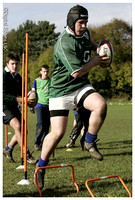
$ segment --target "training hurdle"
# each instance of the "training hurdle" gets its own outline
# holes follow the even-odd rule
[[[98,180],[103,180],[111,178],[118,178],[127,192],[130,198],[131,197],[132,197],[131,193],[124,182],[120,176],[116,175],[111,175],[107,176],[96,178],[91,179],[87,180],[86,179],[85,185],[89,192],[92,198],[93,197],[97,197],[95,196],[94,195],[88,184],[89,182],[100,181]]]
[[[74,168],[73,165],[69,164],[62,164],[60,165],[49,166],[41,167],[36,168],[35,173],[35,183],[40,196],[41,198],[42,196],[42,192],[40,188],[38,186],[37,178],[37,174],[38,170],[43,169],[50,169],[54,168],[67,167],[71,167],[72,169],[72,180],[74,185],[75,185],[77,192],[78,193],[79,192],[79,188],[75,180],[74,172]]]

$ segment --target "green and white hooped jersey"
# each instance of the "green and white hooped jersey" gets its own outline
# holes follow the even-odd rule
[[[71,76],[74,72],[79,71],[82,67],[82,65],[90,61],[91,49],[92,46],[90,37],[89,32],[87,29],[81,37],[77,37],[69,31],[68,26],[61,35],[56,44],[54,48],[54,65],[55,65],[52,76],[51,80],[50,93],[50,98],[53,98],[63,96],[73,92],[81,87],[85,86],[84,85],[89,83],[88,77],[88,73],[79,78],[75,78]]]

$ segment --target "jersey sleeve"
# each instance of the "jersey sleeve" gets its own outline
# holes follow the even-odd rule
[[[36,80],[33,81],[32,90],[36,90]]]
[[[60,56],[59,54],[59,57],[61,61],[71,75],[73,73],[76,71],[80,70],[82,66],[81,65],[81,61],[79,57],[78,59],[76,48],[75,42],[72,37],[71,41],[66,41],[63,37],[60,41],[60,52],[57,52],[61,54]]]
[[[3,104],[6,104],[17,103],[16,101],[16,97],[19,96],[21,96],[21,90],[22,92],[21,87],[21,78],[22,77],[18,76],[18,82],[16,88],[17,92],[16,95],[14,94],[9,93],[9,83],[8,81],[9,77],[7,73],[6,73],[4,69],[3,74]]]

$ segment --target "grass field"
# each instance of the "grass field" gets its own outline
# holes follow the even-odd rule
[[[73,114],[71,111],[70,113],[67,130],[65,135],[59,144],[55,152],[55,157],[51,156],[49,164],[52,165],[57,165],[65,163],[73,165],[75,170],[75,179],[79,187],[80,191],[79,193],[76,193],[76,189],[72,182],[71,169],[67,167],[68,168],[63,168],[49,169],[46,171],[45,182],[45,186],[43,190],[43,197],[90,197],[89,193],[85,186],[85,181],[88,179],[111,175],[117,174],[122,178],[131,192],[132,192],[132,105],[128,103],[121,103],[121,104],[113,102],[112,106],[108,104],[108,112],[107,117],[103,126],[99,133],[99,139],[98,146],[99,150],[104,156],[104,160],[100,162],[96,160],[91,159],[88,152],[81,150],[80,143],[80,137],[76,142],[76,146],[70,151],[66,151],[65,145],[66,145],[69,139],[69,134],[72,128],[73,122]],[[14,148],[13,156],[16,162],[15,164],[8,163],[5,157],[3,159],[3,197],[27,197],[25,196],[39,197],[39,194],[33,182],[33,178],[35,167],[29,164],[27,166],[27,171],[28,179],[31,184],[22,186],[17,184],[20,180],[24,179],[24,170],[16,170],[16,167],[20,165],[20,149],[18,145]],[[117,197],[128,197],[128,194],[120,182],[117,178],[113,178],[95,182],[89,183],[89,185],[93,192],[96,197],[106,197],[110,196]],[[37,159],[40,155],[40,151],[35,151],[34,150],[34,143],[36,120],[36,114],[28,113],[28,145],[31,151],[35,152],[33,154]],[[9,130],[12,134],[9,135],[9,141],[14,132],[9,128]],[[3,134],[3,146],[5,146],[4,132]]]

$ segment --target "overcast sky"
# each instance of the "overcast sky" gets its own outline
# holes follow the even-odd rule
[[[35,22],[39,21],[43,21],[45,20],[50,22],[50,24],[54,23],[56,27],[55,32],[59,32],[63,31],[64,27],[66,24],[66,20],[67,14],[69,10],[72,6],[76,5],[77,3],[37,3],[39,1],[35,1],[28,3],[10,3],[11,2],[9,1],[5,1],[9,3],[5,3],[3,1],[3,8],[7,8],[8,10],[7,20],[8,26],[8,28],[9,32],[12,28],[17,29],[18,26],[23,23],[27,20],[31,20]],[[88,25],[94,25],[98,26],[109,22],[114,18],[122,19],[129,23],[131,26],[132,24],[132,3],[116,3],[116,0],[115,3],[104,3],[78,3],[79,4],[87,8],[89,12],[89,20]]]

